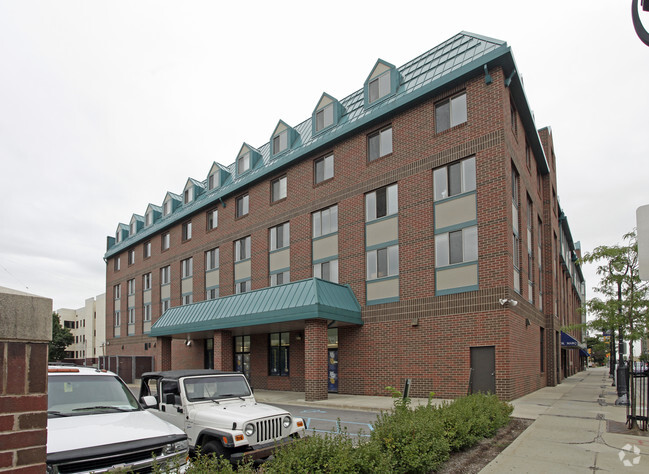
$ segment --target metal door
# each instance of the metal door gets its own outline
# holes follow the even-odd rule
[[[496,392],[495,379],[495,346],[487,346],[485,347],[470,347],[471,378],[471,393],[481,392],[494,394]]]

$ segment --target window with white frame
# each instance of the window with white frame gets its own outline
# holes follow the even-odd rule
[[[316,132],[320,131],[332,125],[334,120],[334,110],[333,108],[334,104],[330,103],[316,112]]]
[[[119,271],[121,266],[121,259],[119,256],[114,259],[114,271]]]
[[[390,126],[368,135],[368,161],[372,161],[392,153],[393,149],[392,142],[392,127]]]
[[[249,280],[244,280],[246,281],[241,281],[236,283],[235,286],[235,293],[238,294],[247,292],[251,290],[251,281]]]
[[[151,273],[150,272],[143,275],[143,291],[146,291],[151,289],[152,277]]]
[[[434,200],[436,201],[476,190],[476,162],[474,156],[462,160],[451,163],[450,165],[435,169],[433,174],[434,190]]]
[[[250,235],[239,240],[235,241],[235,262],[243,261],[251,257],[251,249],[250,245],[251,241]]]
[[[534,302],[534,272],[536,271],[534,263],[533,227],[533,218],[534,220],[533,205],[531,199],[528,194],[527,201],[527,246],[528,268],[528,301],[533,304]]]
[[[219,289],[218,287],[216,288],[210,288],[206,290],[206,298],[207,300],[216,299],[219,297]]]
[[[338,231],[337,223],[338,219],[338,205],[333,205],[333,206],[317,211],[312,214],[312,220],[313,236],[314,238],[334,233]]]
[[[538,302],[538,306],[540,310],[543,310],[543,276],[542,253],[542,222],[539,217],[537,225],[537,253],[538,275],[538,291],[539,295]]]
[[[170,247],[170,234],[171,233],[167,232],[161,235],[161,250],[164,251],[169,249]]]
[[[443,267],[456,264],[477,261],[478,253],[477,226],[471,226],[459,230],[435,235],[435,249],[436,255],[435,257],[436,267]]]
[[[120,310],[115,310],[114,313],[114,325],[115,327],[119,327],[121,325]]]
[[[192,304],[193,302],[193,294],[191,293],[187,293],[189,294],[182,295],[182,305]]]
[[[250,169],[250,152],[246,152],[238,158],[237,163],[237,170],[238,174],[242,174]]]
[[[244,195],[240,196],[236,199],[236,218],[243,217],[249,213],[249,194]]]
[[[217,185],[219,177],[219,171],[215,171],[215,172],[210,174],[208,178],[208,189],[210,190],[214,189]]]
[[[219,248],[215,248],[205,252],[205,270],[208,271],[214,270],[219,268]]]
[[[190,240],[192,237],[192,223],[191,221],[187,221],[182,224],[182,240],[185,241]]]
[[[286,222],[270,229],[269,234],[269,240],[270,250],[272,251],[287,247],[289,246],[290,242],[290,226],[288,222]]]
[[[390,78],[391,80],[391,71],[387,71],[370,81],[368,85],[369,89],[369,104],[384,97],[390,93],[391,89]]]
[[[320,158],[314,161],[314,171],[315,185],[333,178],[334,176],[334,155],[333,154]]]
[[[391,185],[383,187],[365,195],[366,209],[366,222],[367,222],[398,213],[398,187],[396,183]]]
[[[134,219],[130,224],[129,232],[129,236],[131,236],[135,234],[136,232],[136,222]]]
[[[272,181],[271,184],[271,202],[276,202],[286,198],[287,196],[287,178],[288,177],[284,176],[279,178]]]
[[[270,275],[270,286],[275,286],[284,284],[290,282],[290,271],[287,270],[282,272],[274,273]]]
[[[184,204],[186,204],[190,203],[193,199],[194,190],[192,186],[184,191],[184,197],[183,195],[184,200]]]
[[[135,250],[133,249],[128,251],[128,265],[131,265],[135,263]]]
[[[143,321],[146,322],[150,322],[151,320],[151,305],[149,304],[147,304],[143,306]]]
[[[193,274],[193,257],[188,258],[181,261],[181,278],[187,278],[192,276]]]
[[[170,266],[165,266],[160,269],[160,281],[161,286],[165,285],[170,283]]]
[[[338,275],[338,259],[334,259],[329,261],[325,262],[318,263],[313,265],[313,276],[325,280],[332,282],[337,283],[339,282]]]
[[[165,299],[161,301],[161,314],[162,314],[170,308],[170,299]]]
[[[169,198],[163,203],[163,215],[166,216],[170,214],[172,210],[172,200],[173,199]]]
[[[512,230],[513,246],[512,250],[513,264],[514,290],[519,293],[521,292],[520,269],[520,240],[519,205],[519,176],[515,168],[512,163],[511,177],[512,183]]]
[[[207,212],[207,230],[211,230],[217,228],[218,226],[218,211],[217,209],[213,209]]]
[[[145,226],[150,226],[153,222],[153,210],[149,210],[145,215]]]
[[[135,308],[128,308],[128,324],[130,325],[135,324]]]
[[[119,300],[121,297],[121,284],[116,284],[118,285],[114,285],[113,290],[113,295],[115,300]]]
[[[462,93],[449,99],[439,102],[435,107],[435,123],[436,133],[440,133],[448,129],[467,121],[467,104],[466,93]]]
[[[151,243],[150,241],[143,243],[143,258],[145,259],[151,257]]]
[[[127,285],[128,295],[132,295],[135,294],[135,279],[131,279],[127,281]]]
[[[366,253],[367,275],[367,280],[372,280],[387,277],[399,275],[399,245],[393,245],[388,247],[367,251]]]
[[[273,156],[284,151],[288,148],[288,130],[285,130],[274,136],[272,141],[273,151]]]

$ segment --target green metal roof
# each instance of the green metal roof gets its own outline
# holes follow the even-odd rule
[[[153,324],[150,336],[166,336],[183,333],[235,328],[313,319],[324,319],[349,324],[362,325],[361,307],[349,285],[342,285],[314,278],[286,284],[187,305],[170,308]]]
[[[156,223],[117,243],[110,239],[104,258],[108,258],[170,226],[198,211],[244,189],[252,184],[314,152],[331,147],[332,143],[382,120],[386,117],[457,84],[477,74],[483,74],[483,68],[502,67],[509,82],[519,113],[539,167],[544,174],[548,172],[547,161],[537,133],[535,123],[520,80],[510,47],[503,41],[463,31],[398,68],[400,82],[395,93],[379,103],[366,107],[363,88],[338,101],[344,110],[336,125],[314,136],[313,131],[312,117],[294,126],[286,125],[296,131],[297,137],[289,150],[275,157],[271,156],[270,141],[258,148],[261,158],[255,167],[239,176],[236,172],[236,162],[228,166],[219,165],[231,175],[219,188],[203,193],[191,203],[173,210],[169,216],[163,216]],[[179,195],[169,192],[170,196],[180,199]]]

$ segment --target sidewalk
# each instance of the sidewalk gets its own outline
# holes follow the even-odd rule
[[[547,387],[513,401],[514,410],[512,416],[535,420],[515,441],[481,471],[486,474],[507,472],[532,473],[649,472],[649,436],[632,435],[623,425],[626,420],[626,407],[614,405],[617,395],[606,368],[592,368],[566,379],[556,387]],[[329,394],[329,399],[315,402],[305,402],[303,393],[256,390],[255,395],[258,401],[267,403],[377,411],[391,409],[394,401],[389,397],[378,397]],[[412,399],[412,406],[428,403],[426,399]]]

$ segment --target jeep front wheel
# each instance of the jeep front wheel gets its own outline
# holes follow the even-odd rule
[[[230,452],[224,447],[220,441],[216,440],[211,440],[201,447],[200,452],[203,455],[208,455],[213,454],[217,457],[223,456],[226,460],[230,458]]]

